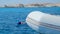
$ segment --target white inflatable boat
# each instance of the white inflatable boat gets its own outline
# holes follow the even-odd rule
[[[32,12],[27,16],[26,21],[27,23],[30,27],[38,32],[48,34],[60,34],[60,16],[58,15],[53,15],[45,13],[38,11],[34,11]]]

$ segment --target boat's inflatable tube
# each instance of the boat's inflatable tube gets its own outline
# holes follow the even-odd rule
[[[49,14],[38,11],[34,11],[32,12],[27,16],[26,21],[29,26],[35,30],[39,32],[43,31],[42,32],[46,32],[50,29],[51,30],[53,30],[48,32],[50,32],[50,34],[53,33],[55,34],[56,33],[59,32],[60,32],[60,16],[54,15]],[[55,33],[54,32],[51,32],[55,30],[57,31]],[[44,27],[46,28],[43,28]],[[45,30],[43,30],[43,29],[44,29]]]

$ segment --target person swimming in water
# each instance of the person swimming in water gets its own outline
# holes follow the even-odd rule
[[[17,23],[17,27],[18,27],[23,24],[25,23],[21,21]]]
[[[22,23],[23,22],[18,22],[17,25],[18,28]]]
[[[20,25],[23,23],[21,22],[16,23],[19,25]]]

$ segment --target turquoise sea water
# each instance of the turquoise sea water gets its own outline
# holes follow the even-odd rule
[[[24,21],[25,23],[25,20],[28,14],[33,11],[39,11],[50,14],[55,15],[60,15],[60,7],[38,7],[40,8],[34,7],[36,8],[0,8],[0,34],[40,34],[34,30],[27,25],[26,23],[21,25],[18,26],[20,27],[16,27],[18,22],[20,21]]]

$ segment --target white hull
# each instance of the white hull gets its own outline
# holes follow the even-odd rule
[[[45,31],[45,33],[47,32],[47,33],[50,33],[51,34],[51,33],[54,33],[55,34],[55,33],[60,33],[60,16],[50,15],[50,14],[43,13],[39,11],[32,12],[27,16],[26,21],[29,26],[35,30],[39,32],[44,32]],[[53,32],[52,31],[55,31],[55,33]],[[44,30],[43,29],[44,29]],[[51,30],[51,31],[50,31]]]

